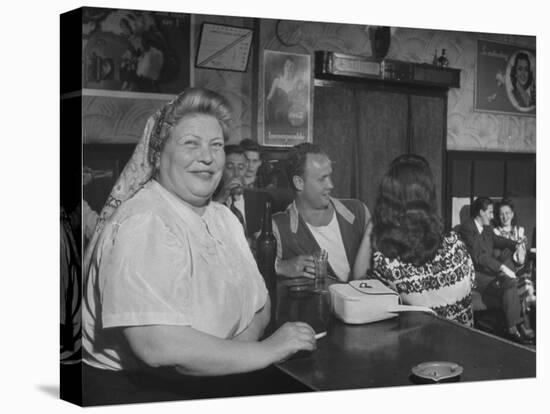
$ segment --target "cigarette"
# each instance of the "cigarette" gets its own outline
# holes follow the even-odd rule
[[[315,339],[317,340],[322,338],[327,335],[327,332],[325,331],[323,332],[318,333],[315,335]]]

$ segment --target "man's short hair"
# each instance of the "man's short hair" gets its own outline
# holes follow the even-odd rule
[[[486,197],[478,197],[472,204],[470,208],[470,215],[473,219],[479,215],[480,211],[484,211],[487,210],[488,206],[493,204],[493,202],[490,198]]]
[[[255,141],[249,138],[248,138],[241,140],[239,144],[245,152],[247,151],[251,151],[256,152],[261,155],[262,151],[260,145]]]
[[[286,161],[287,165],[287,173],[291,186],[295,190],[297,190],[294,185],[293,176],[299,176],[303,178],[308,154],[321,154],[326,155],[326,153],[317,145],[309,143],[303,143],[295,146],[289,151],[288,157]]]
[[[245,155],[245,151],[244,150],[240,145],[236,144],[232,144],[228,145],[225,145],[224,148],[225,155],[227,156],[231,154],[238,154]]]

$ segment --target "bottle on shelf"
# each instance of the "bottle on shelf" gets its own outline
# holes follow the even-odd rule
[[[441,67],[447,67],[449,66],[449,62],[447,57],[446,56],[446,49],[442,49],[442,53],[440,57],[438,59],[438,66]]]
[[[438,62],[437,49],[435,49],[434,56],[432,62],[432,63],[434,66],[438,66]]]

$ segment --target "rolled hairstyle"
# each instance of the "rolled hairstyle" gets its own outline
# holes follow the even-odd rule
[[[398,258],[403,262],[419,266],[432,259],[442,244],[442,224],[438,212],[438,207],[433,176],[428,163],[423,157],[413,154],[405,154],[396,158],[390,165],[389,169],[382,179],[379,188],[379,194],[374,213],[373,239],[375,248],[391,259]]]
[[[184,116],[196,114],[210,115],[217,119],[222,129],[224,141],[228,141],[232,118],[230,105],[224,97],[213,91],[202,88],[189,88],[180,94],[171,102],[163,107],[157,114],[151,137],[149,141],[149,162],[154,166],[162,151],[170,135],[172,129]]]

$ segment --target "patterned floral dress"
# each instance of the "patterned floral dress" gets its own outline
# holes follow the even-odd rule
[[[374,265],[373,270],[374,276],[380,280],[399,294],[403,303],[409,305],[425,306],[431,308],[440,316],[468,326],[473,326],[473,310],[471,300],[471,291],[474,283],[475,273],[473,263],[467,251],[466,247],[454,231],[444,236],[442,244],[433,259],[420,266],[402,262],[398,258],[390,259],[378,250],[373,256]]]

